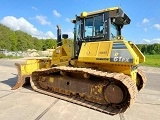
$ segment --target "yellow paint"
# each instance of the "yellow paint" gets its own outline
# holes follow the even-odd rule
[[[54,78],[50,77],[49,82],[52,83],[54,82]]]
[[[88,12],[87,15],[88,16],[97,14],[109,11],[111,11],[116,10],[121,8],[118,7],[113,7],[105,9],[104,9],[91,12]]]
[[[102,93],[102,86],[98,86],[98,93]]]
[[[81,49],[78,59],[78,61],[82,62],[86,62],[101,63],[108,63],[110,62],[109,58],[111,53],[112,47],[113,42],[111,41],[103,41],[99,42],[93,42],[83,43]],[[97,61],[96,59],[100,59],[102,58],[105,60],[101,60]]]
[[[137,70],[135,70],[131,72],[131,77],[134,82],[138,81],[137,80]]]
[[[128,44],[130,47],[130,49],[134,49],[133,50],[137,55],[137,56],[139,59],[139,63],[141,63],[145,62],[145,57],[141,51],[140,51],[136,45],[131,42],[128,42]]]
[[[82,12],[80,17],[83,18],[87,17],[87,12]]]
[[[52,57],[51,65],[62,65],[63,64],[64,65],[68,65],[66,64],[68,63],[64,64],[64,62],[68,62],[71,58],[73,54],[73,41],[67,39],[63,39],[62,42],[63,43],[62,46],[57,47],[53,52]]]
[[[82,43],[81,49],[78,59],[79,62],[85,62],[96,63],[111,64],[115,64],[132,65],[136,65],[140,63],[145,61],[145,57],[144,56],[134,44],[130,44],[130,43],[124,40],[120,40],[116,41],[116,40],[114,41],[106,41],[94,42]],[[118,62],[111,62],[110,59],[112,50],[112,46],[114,42],[118,43],[118,42],[123,44],[127,47],[127,51],[128,49],[130,55],[133,59],[133,60],[132,64],[131,62],[124,62],[126,63]],[[119,53],[117,52],[115,53],[114,54],[115,57],[119,55]],[[122,51],[123,51],[123,49],[119,49]],[[125,48],[124,50],[126,50]]]
[[[102,90],[103,86],[102,85],[98,85],[96,86],[92,86],[91,91],[92,94],[97,95],[102,93]]]
[[[118,52],[117,54],[116,52],[114,56],[118,56]]]
[[[50,68],[51,66],[51,60],[49,58],[46,58],[42,59],[30,59],[26,60],[26,63],[24,64],[20,64],[20,71],[22,76],[25,75],[30,75],[33,71],[44,68]]]

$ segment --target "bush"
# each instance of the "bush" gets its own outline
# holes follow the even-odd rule
[[[155,50],[152,50],[150,54],[154,55],[155,54],[156,54]]]
[[[0,54],[0,59],[5,58],[6,58],[6,55],[1,53]]]
[[[16,56],[10,55],[6,56],[5,54],[0,53],[0,59],[5,58],[13,59],[22,58],[22,56]]]

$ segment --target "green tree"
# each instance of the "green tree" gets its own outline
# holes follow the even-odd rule
[[[150,54],[156,54],[155,50],[151,50]]]
[[[43,44],[43,40],[38,39],[34,37],[33,40],[33,44],[35,45],[34,49],[38,50],[42,50]]]
[[[10,50],[13,51],[17,51],[18,39],[16,34],[14,33],[16,32],[11,32],[9,38],[9,42],[10,40],[12,45]]]
[[[56,45],[56,41],[53,39],[47,39],[43,41],[43,48],[42,46],[43,50],[50,49],[54,48]]]

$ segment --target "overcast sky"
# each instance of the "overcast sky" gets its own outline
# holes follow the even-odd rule
[[[126,40],[132,41],[135,43],[160,43],[160,1],[158,0],[61,0],[61,2],[58,0],[5,0],[1,0],[0,9],[1,12],[0,17],[0,23],[5,25],[9,27],[14,30],[21,30],[28,33],[35,37],[42,38],[56,38],[56,25],[59,24],[62,29],[62,33],[67,33],[71,39],[73,36],[73,29],[74,25],[70,21],[74,18],[76,14],[80,16],[80,13],[84,11],[89,12],[106,8],[111,7],[120,6],[129,17],[130,17],[131,21],[130,25],[125,26],[122,33]]]

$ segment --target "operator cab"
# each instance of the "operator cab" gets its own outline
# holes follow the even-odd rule
[[[105,41],[114,40],[117,36],[121,36],[121,30],[123,26],[130,23],[130,20],[128,16],[118,7],[113,7],[115,8],[110,8],[96,11],[87,13],[88,12],[82,12],[80,16],[76,16],[76,19],[71,22],[75,23],[74,40],[75,52],[74,56],[77,57],[78,57],[79,52],[82,42],[87,42],[92,41],[90,42],[99,41]]]

